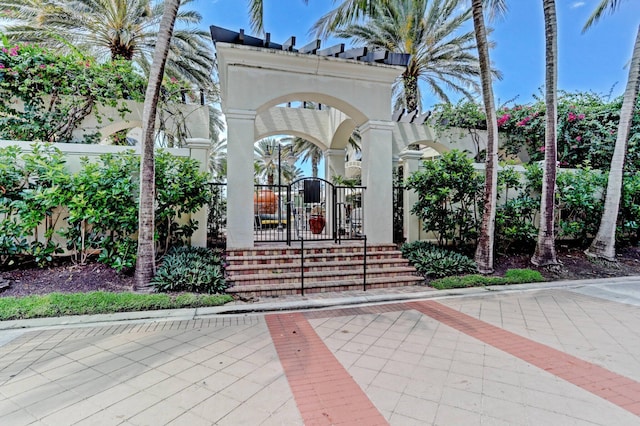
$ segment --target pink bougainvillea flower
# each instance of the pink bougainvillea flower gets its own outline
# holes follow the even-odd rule
[[[569,112],[568,117],[568,121],[571,122],[576,120],[577,118],[577,117],[573,112]]]
[[[576,117],[581,120],[585,118],[585,114],[580,114]]]
[[[0,69],[4,69],[5,68],[4,64],[0,63]]]
[[[521,127],[526,125],[531,119],[532,118],[531,116],[527,116],[515,125]]]
[[[8,49],[5,47],[3,47],[2,50],[3,53],[8,53]]]
[[[577,136],[575,139],[577,140],[575,141],[581,142],[582,138],[581,136]]]
[[[511,117],[509,114],[505,114],[503,115],[497,119],[498,128],[504,125]]]
[[[545,146],[541,146],[539,149],[540,152],[544,152],[545,150]]]

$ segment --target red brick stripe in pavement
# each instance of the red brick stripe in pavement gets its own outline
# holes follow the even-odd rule
[[[440,322],[555,375],[619,406],[636,415],[640,415],[640,383],[631,379],[591,363],[487,323],[433,301],[406,302],[409,308],[414,309]]]
[[[273,341],[299,410],[306,425],[389,425],[386,420],[327,347],[301,313],[267,315],[265,318]]]

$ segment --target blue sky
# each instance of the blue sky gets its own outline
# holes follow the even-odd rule
[[[581,34],[582,26],[600,0],[556,0],[559,34],[559,88],[568,91],[590,91],[606,94],[613,88],[613,95],[621,95],[626,83],[628,72],[625,66],[630,59],[633,45],[640,20],[640,0],[626,0],[616,15],[608,15],[585,34]],[[533,94],[539,94],[544,82],[544,25],[542,7],[542,0],[508,0],[510,10],[505,17],[492,23],[494,31],[491,37],[497,44],[490,54],[494,64],[503,74],[503,80],[494,82],[495,100],[500,104],[515,98],[518,103],[530,102]],[[273,42],[283,42],[290,36],[295,35],[300,46],[313,39],[307,32],[317,19],[332,8],[333,0],[310,0],[306,6],[302,0],[265,0],[265,30],[271,33]],[[203,24],[207,26],[213,24],[235,30],[242,28],[250,34],[247,1],[239,0],[196,0],[193,5],[203,16]],[[435,100],[426,92],[425,105],[431,105]]]

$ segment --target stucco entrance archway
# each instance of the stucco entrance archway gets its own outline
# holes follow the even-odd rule
[[[325,149],[329,174],[344,172],[344,150],[348,137],[356,125],[360,129],[362,141],[362,185],[366,187],[364,207],[367,220],[364,225],[364,232],[371,243],[392,243],[392,198],[393,137],[394,123],[391,116],[391,88],[394,81],[403,71],[402,67],[317,55],[313,52],[303,53],[217,41],[212,31],[216,48],[221,91],[222,109],[227,121],[228,198],[227,203],[227,248],[254,247],[253,223],[253,143],[264,136],[282,133],[300,135]],[[332,107],[320,110],[280,107],[288,101],[311,101]]]

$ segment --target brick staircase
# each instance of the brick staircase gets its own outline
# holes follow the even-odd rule
[[[298,294],[302,294],[301,275],[301,248],[282,246],[266,246],[251,249],[227,250],[227,281],[230,286],[226,291],[243,298]],[[355,290],[363,290],[364,264],[364,244],[351,242],[339,245],[311,243],[304,250],[304,293]],[[416,285],[424,280],[392,244],[386,245],[367,245],[367,254],[366,289]]]

